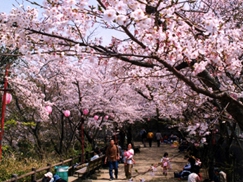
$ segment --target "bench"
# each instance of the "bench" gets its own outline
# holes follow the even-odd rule
[[[91,161],[86,165],[81,165],[81,168],[75,171],[75,175],[76,174],[78,175],[78,179],[79,177],[86,178],[92,174],[95,173],[96,170],[100,170],[98,169],[103,165],[105,157],[105,155],[104,155],[102,156],[101,156],[98,158],[92,161]]]

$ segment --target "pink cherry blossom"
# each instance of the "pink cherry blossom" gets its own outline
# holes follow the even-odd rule
[[[143,10],[139,9],[136,9],[135,11],[131,13],[131,18],[132,18],[136,21],[140,20],[145,19],[145,15]]]
[[[104,14],[104,20],[108,21],[109,22],[110,22],[116,19],[116,11],[113,9],[109,9],[105,11]]]

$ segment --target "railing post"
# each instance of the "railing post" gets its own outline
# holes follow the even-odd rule
[[[82,154],[79,154],[79,159],[78,159],[80,164],[82,164]]]
[[[71,166],[71,170],[68,170],[69,175],[68,173],[68,175],[71,176],[73,176],[74,172],[74,164],[75,166],[74,161],[74,157],[71,157],[71,161],[69,162],[69,166]]]
[[[52,167],[52,164],[49,163],[46,165],[50,167],[47,169],[47,172],[50,172]]]
[[[12,176],[10,177],[15,178],[14,182],[17,182],[17,179],[18,175],[16,174],[12,174]]]
[[[34,171],[34,174],[31,175],[31,182],[37,181],[36,180],[36,168],[32,168],[32,171]]]

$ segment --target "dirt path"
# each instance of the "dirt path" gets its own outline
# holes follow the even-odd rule
[[[163,144],[159,147],[158,148],[155,142],[154,142],[151,148],[147,147],[145,148],[141,146],[140,151],[140,153],[136,153],[134,157],[136,161],[136,163],[133,168],[133,181],[135,182],[139,182],[141,178],[142,180],[143,178],[146,182],[148,181],[152,181],[153,182],[158,181],[179,182],[177,181],[179,180],[174,178],[174,172],[176,171],[180,171],[186,163],[187,162],[183,159],[185,154],[186,153],[178,153],[178,149],[176,148],[171,147],[171,145],[167,144]],[[157,167],[157,171],[153,172],[155,173],[148,172],[144,174],[144,172],[148,170],[150,168],[151,164],[158,164],[158,161],[159,163],[162,156],[163,156],[164,152],[168,152],[169,153],[169,157],[172,161],[171,163],[171,167],[172,169],[168,171],[168,175],[164,176],[162,173],[162,169],[161,167]],[[109,181],[108,167],[100,170],[100,172],[91,178],[86,180],[79,180],[75,177],[69,177],[69,182],[79,182],[84,181],[88,182],[93,181],[101,182],[105,181]],[[124,169],[124,165],[123,164],[119,164],[119,170],[118,179],[113,181],[118,182],[120,182],[129,181],[125,179]],[[135,146],[141,145],[141,143],[135,142]]]

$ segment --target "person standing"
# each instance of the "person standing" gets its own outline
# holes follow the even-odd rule
[[[154,135],[155,134],[151,131],[149,131],[147,135],[147,138],[149,143],[149,147],[152,147],[152,143]]]
[[[132,145],[130,144],[128,144],[128,147],[126,152],[124,152],[124,166],[126,179],[129,179],[131,182],[132,178],[132,170],[134,162],[135,162],[133,158],[134,154],[134,150],[132,149]]]
[[[157,146],[160,147],[160,143],[161,143],[162,136],[159,130],[157,130],[156,134],[155,134],[157,142]]]
[[[115,172],[115,177],[117,180],[118,176],[118,160],[120,159],[120,155],[119,150],[113,139],[109,141],[111,142],[110,143],[106,150],[106,155],[104,163],[108,163],[109,169],[110,181],[114,179],[113,174],[113,168]]]

